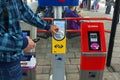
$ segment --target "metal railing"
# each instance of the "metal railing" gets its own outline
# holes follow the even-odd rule
[[[91,17],[87,18],[75,18],[71,17],[73,18],[62,18],[65,20],[105,20],[112,21],[112,19],[111,18],[101,17],[94,18],[94,17],[89,18]],[[69,30],[71,29],[65,31],[68,32],[69,33],[70,32],[74,32],[72,33],[77,32],[81,32],[81,30]],[[53,18],[41,18],[44,20],[51,20],[51,21],[55,19]],[[38,33],[43,32],[49,32],[46,30],[37,30]],[[112,31],[108,30],[105,30],[106,33],[110,33]]]

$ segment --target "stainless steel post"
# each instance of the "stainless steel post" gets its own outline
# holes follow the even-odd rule
[[[65,61],[64,63],[65,59],[65,54],[53,54],[52,59],[52,75],[50,76],[50,80],[66,80],[65,73]],[[62,6],[58,6],[54,7],[54,19],[61,19],[62,17]]]

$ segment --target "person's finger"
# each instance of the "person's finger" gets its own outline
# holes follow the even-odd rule
[[[33,46],[34,49],[36,46],[36,42]]]
[[[54,34],[58,33],[54,30],[51,32]]]

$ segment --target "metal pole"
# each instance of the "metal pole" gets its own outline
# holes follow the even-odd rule
[[[115,6],[114,11],[112,23],[111,31],[109,43],[108,53],[106,54],[108,54],[107,57],[107,65],[106,63],[107,67],[110,67],[112,55],[113,50],[114,42],[115,37],[116,29],[119,19],[119,10],[120,4],[120,0],[116,0],[115,2]]]
[[[105,14],[110,14],[111,8],[113,5],[112,6],[110,0],[106,0],[106,9]]]
[[[50,80],[66,80],[65,71],[65,54],[53,54],[52,59],[52,68],[53,70],[52,74],[53,74],[50,78]],[[62,19],[62,7],[58,6],[57,6],[53,8],[54,10],[54,19]]]
[[[62,6],[57,6],[53,8],[54,10],[54,19],[62,19]]]
[[[91,0],[87,0],[87,10],[90,10],[91,4]]]

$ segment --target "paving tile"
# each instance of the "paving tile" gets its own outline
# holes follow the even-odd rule
[[[116,57],[113,57],[111,61],[111,64],[120,64],[120,58]]]
[[[108,72],[104,72],[103,80],[119,80],[119,75],[120,74],[116,73],[111,72],[113,73]]]
[[[115,72],[120,72],[120,64],[113,64],[110,66],[112,66]]]
[[[66,53],[66,58],[75,58],[75,53],[73,52],[68,52],[70,53]]]
[[[72,65],[76,64],[80,64],[80,59],[78,58],[79,59],[71,58],[70,60],[71,64],[74,64]]]
[[[69,73],[71,74],[67,74],[67,80],[79,80],[79,73]]]
[[[37,66],[36,70],[36,74],[50,74],[51,66]]]
[[[49,80],[49,74],[37,74],[36,76],[36,80]]]
[[[79,72],[78,65],[66,65],[65,67],[66,73],[75,73]]]
[[[51,61],[46,59],[37,59],[37,65],[46,66],[47,66],[51,65]]]
[[[70,59],[68,57],[66,60],[65,58],[65,63],[66,65],[70,64]]]

